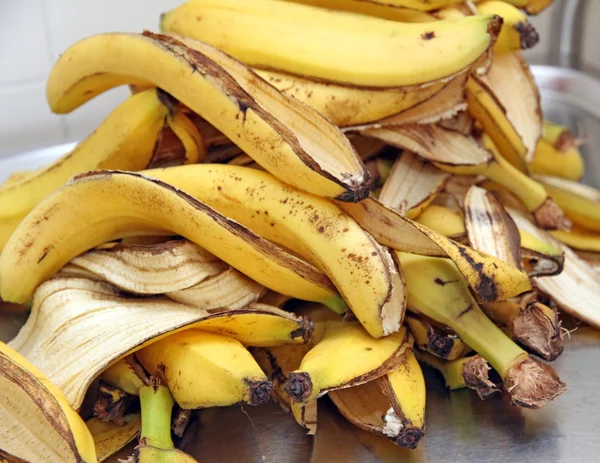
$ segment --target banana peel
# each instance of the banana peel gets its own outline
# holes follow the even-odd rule
[[[45,375],[22,356],[4,343],[0,343],[0,373],[1,395],[0,420],[4,425],[0,435],[0,459],[6,461],[54,461],[95,463],[97,459],[93,437],[84,422],[70,405],[64,394]]]
[[[394,163],[389,174],[382,187],[378,200],[383,204],[389,207],[403,212],[406,217],[415,218],[428,206],[443,189],[451,175],[424,161],[409,151],[405,151]]]
[[[236,311],[225,311],[212,314],[203,310],[176,303],[165,297],[134,298],[120,294],[117,289],[105,283],[75,278],[58,278],[40,285],[34,296],[31,317],[10,345],[48,375],[51,381],[61,388],[71,404],[77,408],[81,405],[86,391],[93,380],[116,361],[152,342],[156,341],[169,334],[186,329],[202,329],[231,336],[248,345],[269,346],[288,343],[304,343],[310,336],[312,325],[309,319],[263,305]]]
[[[399,366],[391,372],[374,380],[361,385],[329,392],[329,396],[340,412],[346,419],[359,428],[371,433],[385,437],[400,446],[415,449],[425,434],[425,382],[420,367],[414,354],[409,350]]]
[[[86,421],[86,424],[94,440],[97,458],[99,463],[106,460],[124,447],[129,443],[136,439],[140,431],[141,421],[139,413],[136,413],[125,416],[125,425],[121,426],[111,422],[100,421],[96,416]]]
[[[382,244],[396,250],[431,256],[447,256],[452,259],[480,302],[508,299],[532,288],[529,279],[525,273],[495,257],[487,255],[449,239],[442,235],[414,221],[403,217],[397,212],[385,206],[371,197],[358,204],[337,204],[350,215]]]

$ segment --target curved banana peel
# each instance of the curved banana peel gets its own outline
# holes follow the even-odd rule
[[[322,338],[304,357],[298,369],[289,374],[285,387],[285,391],[295,403],[303,405],[329,391],[355,386],[368,382],[388,373],[396,368],[413,344],[413,339],[404,326],[397,332],[380,339],[374,339],[356,322],[330,321],[325,323],[325,331]]]
[[[136,413],[125,416],[125,425],[121,426],[114,423],[101,421],[96,417],[89,419],[85,423],[91,434],[94,440],[97,458],[99,463],[107,459],[120,450],[135,439],[140,431],[141,421],[139,413]]]
[[[138,299],[122,295],[113,287],[107,284],[84,279],[67,278],[49,280],[37,289],[34,298],[31,317],[10,345],[48,375],[49,379],[62,389],[71,404],[76,408],[80,406],[86,391],[91,382],[112,364],[129,354],[169,334],[193,328],[226,334],[248,345],[267,346],[289,343],[306,343],[312,331],[312,324],[309,319],[264,305],[252,306],[242,310],[220,312],[212,314],[203,310],[176,303],[165,297],[147,297]],[[73,362],[74,355],[78,360]]]
[[[600,253],[600,232],[590,232],[578,227],[573,227],[570,231],[560,230],[550,232],[553,237],[564,244],[576,250]]]
[[[494,123],[488,128],[486,118],[479,120],[476,112],[472,112],[473,117],[481,123],[484,130],[492,139],[504,157],[516,167],[528,173],[527,165],[523,166],[521,161],[516,161],[517,155],[527,163],[531,162],[535,154],[537,144],[543,133],[543,122],[540,94],[528,64],[519,52],[495,56],[489,72],[483,76],[477,77],[479,86],[485,91],[489,93],[492,100],[491,105],[481,101],[485,108],[493,117]],[[469,105],[470,89],[468,82],[466,96]],[[493,102],[500,106],[496,110],[492,110]]]
[[[168,387],[178,405],[183,409],[189,410],[193,409],[226,406],[237,404],[259,405],[268,401],[272,389],[272,385],[251,355],[240,342],[226,335],[192,329],[172,334],[136,351],[135,357],[149,374]]]
[[[61,270],[60,274],[72,274],[80,269],[87,270],[87,275],[100,279],[128,292],[139,294],[159,294],[188,288],[228,269],[228,265],[201,247],[187,240],[171,240],[154,245],[126,245],[115,243],[109,246],[104,245],[75,257]]]
[[[410,350],[396,369],[387,374],[365,384],[329,392],[329,396],[343,416],[356,426],[368,432],[386,437],[399,446],[415,449],[425,433],[425,382],[420,367],[414,355]]]
[[[398,212],[386,207],[374,199],[370,198],[358,204],[337,203],[340,207],[350,215],[382,244],[396,250],[431,256],[447,256],[452,259],[480,302],[508,299],[532,288],[529,279],[525,273],[499,259],[485,254],[451,240],[440,234],[416,222],[401,216]]]
[[[502,205],[492,194],[482,188],[474,185],[468,190],[464,200],[465,226],[470,244],[473,248],[489,255],[494,256],[517,269],[521,269],[521,247],[519,230]]]
[[[568,247],[563,245],[549,234],[535,226],[526,216],[515,210],[509,209],[509,213],[519,228],[526,231],[538,239],[549,243],[554,247],[561,249],[564,253],[564,267],[561,273],[554,276],[536,277],[532,279],[534,285],[537,289],[551,298],[563,310],[574,317],[582,320],[595,327],[600,327],[600,309],[591,301],[596,301],[600,295],[600,278],[597,272]]]
[[[286,185],[268,173],[245,167],[227,165],[206,164],[145,171],[146,175],[167,183],[187,193],[266,239],[291,250],[323,271],[334,284],[350,308],[370,334],[375,337],[385,336],[398,330],[402,321],[405,307],[404,287],[399,273],[388,252],[380,246],[350,217],[329,201],[303,192]]]
[[[149,82],[166,91],[213,125],[268,171],[290,184],[320,196],[332,197],[347,201],[359,201],[368,195],[369,187],[367,175],[363,165],[345,136],[339,130],[313,109],[278,91],[240,63],[211,46],[186,38],[146,32],[142,34],[115,33],[93,36],[76,43],[63,53],[52,69],[47,84],[47,98],[52,111],[59,113],[68,113],[97,95],[111,88],[128,83]]]
[[[438,196],[452,175],[437,168],[409,151],[404,151],[395,161],[387,178],[384,183],[378,198],[380,202],[388,207],[402,211],[406,217],[413,219],[419,215]]]
[[[420,213],[414,220],[426,227],[431,229],[451,239],[458,240],[465,237],[466,232],[462,210],[457,210],[435,204],[431,204]]]
[[[137,171],[148,167],[154,154],[157,143],[169,112],[176,104],[168,95],[156,89],[151,89],[130,97],[117,107],[101,124],[94,132],[76,146],[72,151],[48,166],[0,190],[0,220],[4,221],[17,217],[23,217],[41,201],[58,188],[63,185],[75,174],[97,169],[117,169]]]
[[[74,257],[100,244],[126,236],[155,235],[168,231],[188,238],[234,266],[253,279],[276,291],[306,300],[326,301],[338,298],[328,278],[316,268],[255,234],[183,192],[162,182],[133,173],[105,171],[82,174],[38,205],[18,227],[0,256],[0,297],[7,301],[26,301],[39,284],[49,278]]]
[[[0,421],[11,426],[4,426],[0,434],[0,459],[6,461],[55,461],[95,463],[97,459],[93,438],[84,422],[70,405],[64,394],[40,371],[22,356],[4,343],[0,343]]]
[[[188,117],[179,110],[173,115],[169,115],[168,121],[168,125],[180,141],[183,146],[185,154],[185,164],[195,164],[203,161],[206,156],[206,148],[202,135],[198,129]]]
[[[161,16],[161,29],[207,42],[249,65],[266,69],[276,69],[297,75],[308,76],[322,80],[371,87],[396,87],[421,85],[449,77],[473,65],[493,44],[499,32],[501,20],[493,15],[472,16],[455,20],[434,22],[425,24],[388,21],[373,17],[317,8],[286,2],[260,0],[250,5],[242,0],[193,0]],[[402,57],[411,61],[411,67],[404,66]],[[350,55],[347,43],[355,44]],[[442,50],[452,49],[456,53],[448,54]]]
[[[437,20],[436,17],[426,13],[426,11],[436,10],[449,5],[460,3],[460,0],[391,0],[377,0],[366,2],[359,0],[285,0],[308,5],[316,6],[324,8],[357,13],[403,22],[432,22]]]

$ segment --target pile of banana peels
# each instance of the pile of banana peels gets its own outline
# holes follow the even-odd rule
[[[0,319],[8,344],[0,343],[0,462],[94,462],[106,460],[135,441],[127,462],[195,462],[179,446],[197,409],[245,404],[257,407],[273,398],[309,435],[318,434],[317,401],[330,400],[346,420],[361,429],[413,450],[425,435],[426,392],[422,364],[440,371],[449,390],[468,388],[482,398],[505,393],[514,406],[538,410],[567,390],[550,363],[563,352],[563,323],[600,325],[600,191],[578,183],[584,172],[579,139],[566,128],[543,119],[538,90],[521,52],[537,44],[538,36],[526,15],[541,12],[552,0],[471,1],[440,0],[190,0],[160,18],[160,32],[98,34],[75,43],[61,55],[48,76],[46,96],[51,111],[66,115],[111,88],[129,84],[132,94],[69,153],[43,169],[15,172],[0,186]]]

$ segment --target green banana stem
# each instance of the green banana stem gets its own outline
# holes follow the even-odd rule
[[[322,301],[323,305],[324,305],[337,314],[342,315],[346,313],[349,309],[349,307],[345,301],[341,296],[337,295],[338,296],[331,296],[326,299]]]
[[[174,402],[172,395],[168,388],[161,385],[156,386],[144,386],[140,388],[139,393],[142,419],[141,426],[140,442],[144,442],[147,445],[160,449],[169,450],[175,448],[171,436],[171,415]]]

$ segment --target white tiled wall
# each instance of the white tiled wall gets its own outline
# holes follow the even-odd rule
[[[63,50],[74,42],[91,34],[109,31],[140,31],[145,28],[157,29],[159,14],[176,6],[184,0],[0,0],[0,157],[62,142],[79,140],[95,128],[98,124],[127,94],[126,88],[115,89],[100,96],[67,116],[52,115],[47,107],[45,99],[45,78],[52,64]],[[600,55],[597,48],[600,38],[591,36],[598,35],[600,30],[594,22],[600,15],[600,0],[588,0],[587,23],[584,28],[585,40],[592,45],[584,48],[584,60],[587,65],[600,69]],[[532,20],[541,33],[542,42],[528,54],[533,60],[544,60],[550,51],[548,38],[552,31],[551,10]]]
[[[159,14],[180,4],[181,0],[0,0],[0,157],[62,142],[78,140],[88,134],[127,94],[126,88],[119,88],[103,94],[69,115],[61,116],[51,114],[45,101],[45,80],[51,66],[61,52],[74,42],[91,34],[110,31],[140,31],[144,29],[157,29]]]

